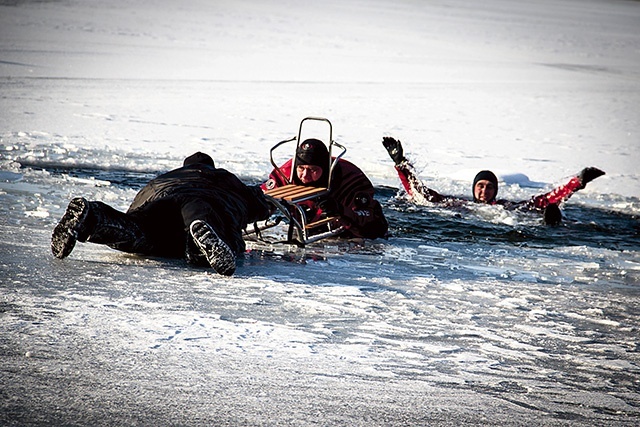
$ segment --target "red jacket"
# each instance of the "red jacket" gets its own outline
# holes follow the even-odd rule
[[[343,159],[339,159],[338,163],[333,170],[330,195],[337,203],[341,221],[347,230],[340,236],[345,237],[359,237],[373,239],[387,236],[388,223],[383,213],[380,203],[374,199],[374,189],[372,184],[363,172],[355,165]],[[271,173],[268,180],[260,186],[264,191],[269,190],[289,184],[288,179],[290,178],[293,158],[280,166],[281,175],[276,168]],[[319,220],[323,212],[314,201],[303,202],[309,207],[308,221],[314,221]]]

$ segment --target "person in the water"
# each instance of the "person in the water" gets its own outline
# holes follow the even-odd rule
[[[388,229],[388,222],[378,201],[374,198],[375,190],[371,182],[361,170],[354,164],[342,158],[338,159],[332,175],[329,174],[330,165],[333,159],[323,141],[313,138],[301,142],[294,157],[272,171],[268,180],[261,186],[264,192],[290,184],[288,177],[292,177],[293,184],[311,187],[331,187],[330,194],[319,201],[309,200],[303,202],[307,213],[309,222],[315,222],[324,217],[337,217],[346,230],[341,233],[341,237],[357,237],[373,239],[386,237]],[[328,182],[331,175],[331,183]]]
[[[562,215],[558,205],[565,201],[578,190],[585,188],[586,184],[596,178],[602,176],[606,172],[594,167],[586,167],[579,174],[573,177],[565,184],[556,188],[545,194],[534,196],[530,200],[515,202],[496,198],[498,193],[498,180],[495,174],[488,170],[481,171],[475,176],[472,186],[473,202],[492,205],[500,205],[508,209],[519,210],[533,210],[542,211],[544,215],[544,223],[551,225],[558,225],[562,219]],[[395,168],[406,192],[411,199],[421,198],[429,202],[454,204],[466,200],[458,197],[442,195],[436,191],[427,187],[418,177],[411,163],[405,157],[401,142],[393,137],[383,137],[383,144],[395,164]]]

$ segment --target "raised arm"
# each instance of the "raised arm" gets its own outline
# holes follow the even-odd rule
[[[563,202],[570,198],[574,193],[581,189],[584,189],[589,182],[605,174],[605,172],[595,167],[586,167],[579,174],[573,177],[565,184],[554,189],[547,193],[533,197],[529,203],[536,208],[543,209],[552,204],[558,204]]]
[[[396,171],[405,190],[410,197],[416,201],[423,200],[429,202],[438,203],[443,201],[445,197],[433,190],[428,188],[418,177],[416,172],[412,165],[404,156],[403,148],[400,141],[391,137],[383,137],[383,145],[394,162]]]

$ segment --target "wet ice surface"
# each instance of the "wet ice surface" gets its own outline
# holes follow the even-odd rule
[[[638,283],[640,271],[637,215],[582,206],[565,209],[565,225],[543,228],[536,217],[522,216],[517,226],[506,224],[499,211],[487,221],[486,212],[469,210],[464,216],[432,206],[417,207],[395,197],[395,190],[379,188],[379,196],[390,216],[394,238],[360,245],[334,241],[302,250],[286,247],[248,252],[233,279],[222,278],[205,269],[191,269],[183,261],[143,258],[124,254],[96,245],[79,243],[69,259],[55,260],[48,252],[50,232],[65,207],[59,204],[64,192],[81,193],[125,206],[146,173],[113,171],[115,185],[104,170],[94,182],[81,173],[38,171],[30,167],[18,169],[10,183],[3,183],[2,266],[3,270],[2,345],[5,420],[14,422],[102,424],[132,423],[189,424],[424,424],[492,424],[549,423],[633,425],[638,417]]]
[[[344,1],[305,21],[321,27],[331,21],[339,35],[326,44],[297,23],[302,10],[252,1],[240,6],[187,5],[179,13],[142,3],[121,8],[56,2],[15,2],[17,6],[2,6],[0,186],[0,331],[0,423],[10,425],[513,425],[637,425],[640,418],[638,336],[640,257],[638,181],[638,66],[637,2],[550,2],[539,9],[493,1],[477,10],[460,1],[420,7],[382,1],[370,7]],[[50,233],[72,197],[82,195],[125,210],[142,184],[158,173],[177,167],[185,156],[197,150],[211,152],[217,164],[239,174],[246,182],[257,182],[269,173],[268,148],[296,133],[299,120],[308,115],[327,116],[335,124],[335,139],[348,147],[347,157],[363,168],[374,182],[391,224],[392,238],[360,245],[332,242],[302,250],[286,247],[248,252],[232,279],[173,260],[136,257],[91,244],[79,244],[68,259],[54,260],[49,251]],[[500,195],[517,201],[546,190],[589,164],[608,171],[564,207],[565,221],[560,227],[542,227],[538,217],[483,206],[452,210],[410,204],[397,195],[398,179],[379,141],[384,133],[400,137],[427,184],[446,194],[468,195],[469,181],[479,168],[493,168],[502,176]],[[365,19],[344,18],[357,6]],[[258,57],[265,67],[246,67]],[[314,49],[320,49],[324,60],[315,62]],[[205,16],[215,25],[197,26]],[[170,14],[171,25],[157,25]],[[222,58],[228,67],[211,66]]]

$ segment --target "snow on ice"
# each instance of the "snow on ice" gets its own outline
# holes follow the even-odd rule
[[[165,0],[96,2],[0,0],[0,287],[0,424],[12,425],[637,425],[640,419],[638,335],[640,262],[639,212],[640,1],[544,0],[533,2],[447,0],[440,2],[333,0],[314,5],[295,1],[171,2]],[[209,152],[221,166],[256,184],[270,172],[269,148],[294,134],[305,116],[325,116],[333,122],[335,139],[348,147],[347,158],[360,166],[374,182],[391,224],[392,237],[360,246],[330,242],[305,249],[275,247],[248,252],[232,279],[174,260],[137,257],[92,244],[79,244],[68,259],[54,260],[49,248],[51,232],[72,197],[81,195],[125,210],[140,187],[156,174],[179,166],[183,158],[197,150]],[[564,206],[565,221],[560,227],[543,227],[538,217],[475,206],[453,211],[433,205],[415,206],[403,199],[392,163],[380,143],[385,134],[399,138],[427,184],[445,194],[469,195],[471,179],[479,169],[493,169],[501,178],[500,196],[517,201],[545,191],[590,165],[607,171]]]

